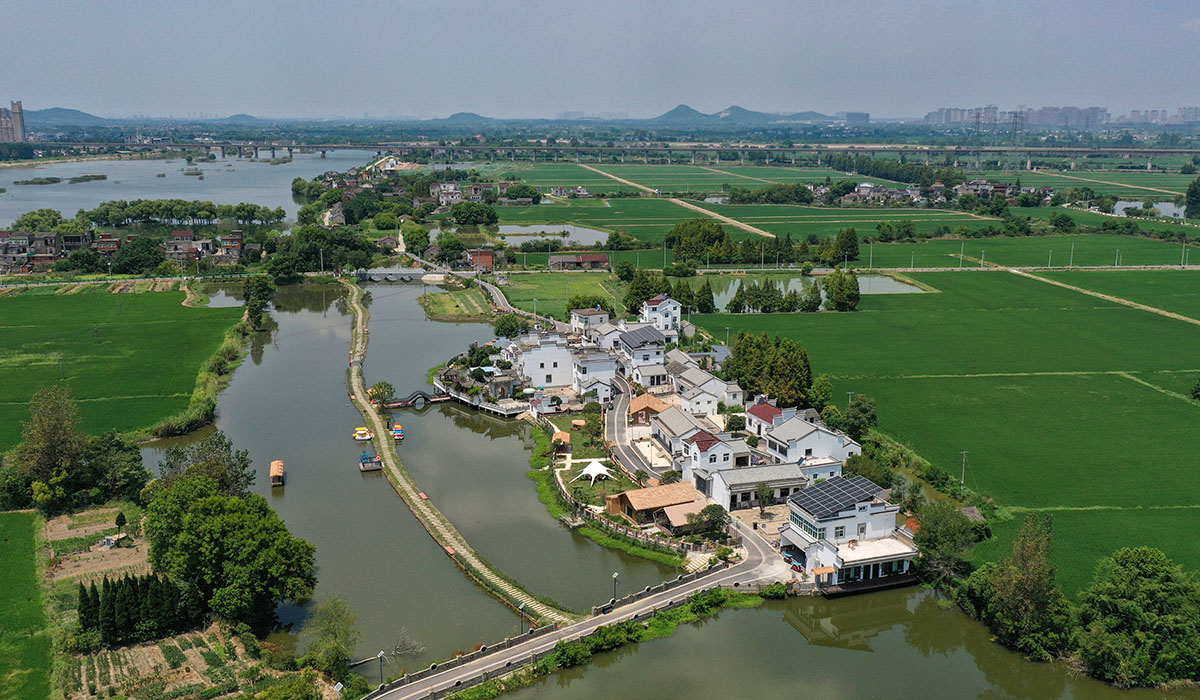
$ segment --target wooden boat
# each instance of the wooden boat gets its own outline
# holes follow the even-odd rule
[[[285,464],[283,460],[275,460],[270,463],[270,483],[272,487],[282,487],[285,483]]]

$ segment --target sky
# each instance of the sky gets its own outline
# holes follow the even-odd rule
[[[1106,106],[1115,113],[1200,105],[1200,3],[1190,0],[1127,3],[1083,1],[1003,2],[774,1],[536,0],[507,1],[309,0],[118,0],[0,0],[0,105],[19,98],[27,109],[70,107],[106,116],[250,113],[262,117],[431,117],[466,111],[497,117],[551,117],[561,111],[626,112],[632,117],[651,117],[683,103],[708,113],[733,105],[761,111],[869,111],[873,117],[918,116],[942,106]]]

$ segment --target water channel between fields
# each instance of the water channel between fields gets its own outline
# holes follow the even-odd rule
[[[356,150],[333,150],[323,159],[319,153],[295,153],[291,162],[272,165],[268,162],[236,157],[187,164],[184,159],[99,160],[79,162],[46,163],[21,167],[0,168],[0,187],[8,190],[0,196],[0,227],[10,224],[23,213],[42,208],[57,209],[70,219],[80,209],[92,209],[103,201],[145,199],[176,199],[209,201],[218,204],[254,203],[272,208],[282,207],[292,219],[302,204],[291,196],[290,185],[295,176],[309,179],[330,170],[344,171],[352,167],[361,166],[373,157],[374,151]],[[57,176],[64,182],[48,185],[13,185],[13,181]],[[105,175],[108,179],[72,184],[65,180],[82,175]],[[184,175],[184,170],[199,172],[204,176]],[[269,151],[262,151],[263,156],[269,160]],[[286,156],[286,148],[276,152]]]
[[[339,287],[281,287],[271,314],[273,330],[255,337],[248,357],[220,397],[217,425],[241,449],[248,449],[259,474],[254,490],[264,495],[293,531],[317,545],[317,601],[334,593],[344,596],[358,615],[361,657],[391,648],[401,627],[427,648],[425,654],[401,662],[408,670],[519,632],[518,616],[477,588],[435,544],[380,473],[361,475],[356,466],[361,446],[349,437],[362,420],[347,399],[345,373],[351,325]],[[535,484],[525,476],[533,442],[528,424],[486,417],[454,404],[396,412],[407,433],[398,454],[420,487],[465,536],[479,554],[531,590],[579,611],[611,596],[611,573],[619,572],[623,586],[636,590],[674,575],[667,567],[600,547],[553,519],[537,498]],[[430,323],[416,300],[424,285],[370,285],[370,340],[365,368],[368,384],[386,379],[404,394],[426,385],[426,370],[472,342],[492,339],[489,325]],[[266,485],[266,465],[275,458],[287,464],[287,487],[275,490]],[[279,612],[284,623],[301,623],[307,611],[287,606]],[[160,446],[144,449],[144,459],[153,469],[161,456]],[[214,293],[213,305],[236,303],[236,294]],[[399,675],[399,665],[386,672]]]

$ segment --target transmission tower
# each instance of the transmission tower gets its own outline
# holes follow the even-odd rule
[[[975,168],[977,171],[981,170],[981,133],[982,111],[980,108],[975,108],[973,116],[973,135],[975,155]]]
[[[1022,106],[1012,113],[1010,131],[1012,151],[1011,154],[1013,161],[1013,170],[1021,170],[1020,160],[1021,158],[1020,150],[1023,146],[1024,134],[1025,112]]]

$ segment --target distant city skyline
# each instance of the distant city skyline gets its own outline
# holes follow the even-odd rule
[[[22,99],[27,110],[62,106],[105,116],[219,114],[246,113],[268,118],[430,117],[468,111],[499,118],[551,118],[559,112],[626,113],[632,118],[652,117],[683,103],[709,114],[734,104],[762,112],[870,112],[874,118],[917,118],[941,106],[1104,106],[1114,114],[1185,107],[1197,102],[1186,68],[1200,63],[1200,5],[1179,1],[1137,5],[1097,4],[1083,1],[944,4],[925,0],[893,5],[854,0],[836,4],[771,0],[746,6],[712,1],[644,3],[617,0],[600,6],[567,0],[534,0],[517,5],[469,0],[453,4],[398,4],[361,0],[331,6],[309,0],[267,0],[230,6],[201,1],[182,6],[138,0],[117,4],[80,4],[67,9],[21,0],[0,0],[7,26],[28,29],[11,33],[0,46],[6,99]],[[1123,32],[1136,27],[1139,40],[1120,41]],[[248,31],[216,31],[215,27],[245,27]]]

